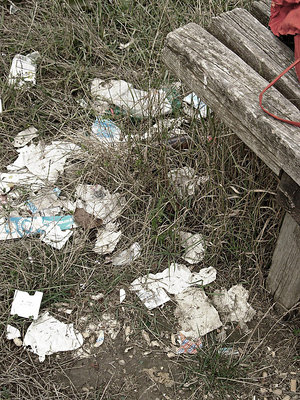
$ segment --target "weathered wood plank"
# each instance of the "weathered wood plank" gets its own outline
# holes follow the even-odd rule
[[[270,14],[270,7],[263,2],[261,1],[255,1],[252,5],[251,9],[251,13],[262,25],[267,26],[268,26]]]
[[[209,32],[229,48],[264,78],[270,82],[294,61],[294,56],[292,50],[290,49],[276,37],[272,33],[272,32],[258,22],[250,13],[243,9],[237,8],[229,12],[224,13],[219,16],[212,19],[212,23],[207,29]],[[274,86],[288,99],[300,109],[300,86],[295,71],[291,71],[282,77]]]
[[[288,309],[296,304],[300,297],[300,227],[289,214],[286,214],[282,225],[280,233],[274,253],[272,261],[272,265],[267,280],[267,286],[276,301]]]
[[[258,98],[261,89],[267,85],[267,81],[249,67],[246,63],[214,37],[198,25],[191,23],[174,31],[167,36],[166,43],[162,56],[165,63],[175,74],[207,103],[224,121],[259,157],[277,173],[281,168],[299,184],[300,180],[300,152],[299,129],[275,120],[264,113],[259,107]],[[289,119],[298,120],[300,116],[299,110],[280,94],[275,88],[271,88],[267,93],[264,104],[271,112]]]
[[[300,188],[298,184],[294,181],[284,172],[281,177],[280,182],[277,189],[277,200],[280,205],[291,215],[296,222],[300,225]]]

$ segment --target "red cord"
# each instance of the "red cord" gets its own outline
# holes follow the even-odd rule
[[[300,63],[300,58],[299,58],[287,68],[279,75],[262,91],[259,96],[259,104],[262,110],[269,115],[276,119],[294,126],[300,127],[300,122],[292,121],[285,119],[279,117],[273,114],[268,111],[262,106],[262,102],[263,94],[271,87],[287,72],[299,63]]]

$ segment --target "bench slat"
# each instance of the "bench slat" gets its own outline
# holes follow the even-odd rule
[[[240,57],[258,73],[270,82],[294,61],[293,51],[290,49],[276,37],[267,28],[262,25],[248,12],[244,9],[237,8],[229,12],[224,13],[213,19],[211,24],[207,29],[210,33],[218,39]],[[285,75],[276,83],[275,87],[289,100],[300,109],[300,88],[295,71],[291,71]]]
[[[275,120],[267,115],[258,106],[258,96],[262,88],[266,86],[268,82],[252,69],[242,60],[213,36],[198,25],[191,23],[174,31],[167,36],[166,43],[163,53],[163,59],[167,66],[188,86],[211,107],[240,138],[278,175],[280,167],[300,185],[300,152],[299,129]],[[270,111],[289,119],[298,120],[300,116],[300,111],[273,87],[266,94],[264,104]]]

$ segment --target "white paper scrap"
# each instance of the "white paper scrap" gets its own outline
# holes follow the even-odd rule
[[[16,137],[14,139],[13,145],[18,148],[21,147],[25,146],[27,144],[34,138],[38,136],[37,132],[39,131],[33,126],[31,126],[28,128],[18,133]]]
[[[53,354],[57,352],[68,351],[75,350],[82,346],[84,339],[80,332],[74,329],[72,324],[66,324],[49,315],[49,313],[45,312],[35,321],[31,323],[24,338],[24,347],[29,346],[31,347],[31,351],[39,356],[39,361],[42,362],[45,360],[45,356]]]
[[[3,111],[2,104],[2,100],[0,97],[0,115]]]
[[[36,190],[40,188],[45,185],[45,182],[40,179],[36,176],[28,171],[27,169],[23,169],[16,172],[0,173],[0,191],[3,193],[7,193],[16,185],[23,185],[30,186],[32,190]]]
[[[116,224],[108,223],[105,227],[104,229],[100,229],[98,232],[96,241],[94,249],[93,249],[96,253],[101,254],[108,254],[113,252],[119,241],[121,237],[121,231],[113,231],[115,230],[117,226]]]
[[[194,264],[199,262],[203,260],[205,252],[205,243],[202,235],[197,233],[198,234],[193,234],[188,232],[180,231],[179,234],[181,242],[182,247],[186,248],[183,258],[186,261],[191,264]]]
[[[115,266],[122,266],[127,265],[131,263],[139,257],[141,253],[141,248],[138,242],[135,242],[127,249],[118,253],[112,257],[112,264]]]
[[[194,195],[197,187],[209,180],[209,176],[198,176],[193,168],[186,166],[187,167],[173,169],[168,172],[168,177],[173,183],[177,189],[179,196],[183,197],[186,195],[190,196]]]
[[[126,292],[122,287],[119,292],[120,302],[121,303],[125,300],[126,296]]]
[[[55,222],[51,222],[44,231],[46,232],[41,235],[41,241],[59,250],[64,246],[71,236],[72,236],[73,232],[72,230],[66,230],[62,231],[60,227]]]
[[[36,84],[36,57],[30,55],[34,55],[38,52],[34,52],[26,56],[18,54],[14,56],[9,74],[8,81],[9,85],[16,85],[16,84],[20,87],[27,83],[34,85]]]
[[[16,328],[11,325],[8,324],[7,326],[6,333],[6,338],[9,340],[13,340],[13,339],[21,337],[21,333],[20,333],[19,329]]]
[[[206,118],[207,116],[208,108],[207,110],[207,105],[193,92],[192,92],[183,99],[184,102],[192,106],[197,112],[196,116],[199,118]],[[188,112],[188,109],[184,107],[184,111],[189,115],[192,113]]]
[[[130,287],[132,291],[136,291],[138,296],[148,309],[153,309],[170,300],[170,298],[167,294],[166,291],[171,294],[179,294],[191,286],[196,285],[206,285],[212,282],[216,279],[216,270],[212,267],[202,269],[197,273],[193,273],[184,265],[173,263],[170,266],[160,273],[146,275],[137,279],[132,282]]]
[[[196,339],[222,326],[222,324],[217,311],[210,302],[204,291],[200,288],[190,288],[175,296],[178,305],[174,313],[177,318],[181,328],[180,330],[186,338]]]
[[[26,292],[18,290],[15,291],[10,314],[15,315],[16,314],[21,317],[28,318],[32,317],[35,321],[38,317],[38,315],[43,295],[43,292],[36,291],[33,296]]]

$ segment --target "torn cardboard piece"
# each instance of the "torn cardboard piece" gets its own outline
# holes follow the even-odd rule
[[[92,96],[101,101],[105,101],[120,107],[124,109],[134,116],[142,118],[150,116],[155,117],[161,114],[166,114],[172,112],[172,107],[167,97],[166,93],[162,90],[151,89],[148,91],[139,90],[134,88],[133,85],[123,80],[113,80],[106,82],[97,78],[92,81],[91,90]]]
[[[113,265],[116,266],[124,266],[130,264],[135,260],[140,257],[141,252],[141,248],[138,242],[134,242],[129,248],[114,255],[111,260]]]
[[[31,347],[30,351],[39,356],[39,361],[42,362],[45,360],[45,356],[53,354],[57,352],[76,350],[83,345],[83,337],[80,332],[74,329],[72,324],[66,324],[59,321],[53,317],[47,312],[44,312],[36,321],[32,322],[27,331],[24,338],[24,347],[29,346]]]
[[[7,166],[7,170],[16,172],[17,171],[24,171],[25,168],[34,175],[43,180],[47,180],[54,183],[58,178],[59,174],[63,172],[66,161],[69,157],[74,156],[75,151],[79,153],[80,149],[76,144],[60,141],[54,141],[49,145],[44,146],[40,143],[36,144],[27,145],[18,149],[19,156],[14,162],[14,163]]]
[[[43,295],[43,292],[36,291],[33,296],[26,292],[18,290],[15,290],[14,297],[11,308],[10,315],[17,315],[24,318],[28,318],[32,317],[35,321],[38,317],[38,315]]]
[[[168,178],[172,181],[176,188],[180,196],[183,197],[187,195],[190,196],[194,195],[197,187],[204,183],[205,183],[209,180],[209,176],[203,176],[199,177],[193,168],[186,166],[187,167],[173,169],[168,172]]]
[[[187,289],[183,292],[175,295],[175,300],[177,301],[178,305],[174,313],[178,320],[182,334],[188,338],[195,340],[200,337],[222,326],[222,324],[218,313],[209,300],[204,291],[200,288],[194,288],[192,287]]]
[[[252,307],[247,301],[249,297],[249,292],[240,284],[238,285],[232,286],[232,288],[227,291],[226,289],[218,290],[214,293],[212,300],[213,304],[219,312],[222,320],[226,323],[227,322],[237,322],[241,324],[245,324],[252,320],[256,312]]]
[[[91,214],[97,218],[102,219],[104,224],[107,224],[108,222],[112,222],[121,215],[121,213],[125,204],[125,200],[119,193],[112,194],[106,189],[100,185],[89,185],[79,184],[76,189],[77,203],[77,207],[83,208],[87,213]]]
[[[132,291],[136,291],[139,298],[145,305],[150,310],[159,306],[170,300],[170,298],[166,292],[173,294],[178,294],[190,287],[196,284],[201,285],[206,285],[212,282],[216,279],[216,270],[212,267],[202,269],[197,273],[193,273],[184,265],[173,263],[170,266],[160,273],[146,275],[137,279],[132,282],[130,287]]]
[[[203,260],[204,259],[205,251],[205,243],[202,235],[197,233],[193,234],[188,232],[180,231],[179,234],[181,242],[181,246],[185,248],[185,252],[183,258],[186,261],[190,264],[194,264],[199,262]]]
[[[36,85],[36,61],[39,56],[39,52],[33,52],[26,56],[18,54],[14,56],[9,74],[8,81],[9,85],[21,87],[26,84]]]
[[[97,253],[102,255],[112,253],[117,245],[121,237],[121,230],[117,231],[118,225],[114,223],[108,223],[104,228],[99,230],[97,236],[96,242],[93,250]]]
[[[14,139],[13,146],[17,148],[22,147],[26,145],[33,139],[38,136],[37,132],[39,131],[33,126],[31,126],[28,128],[18,133],[16,137]]]

